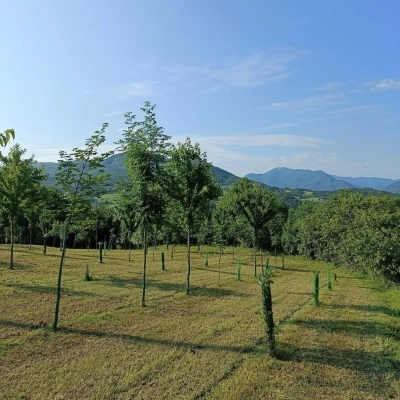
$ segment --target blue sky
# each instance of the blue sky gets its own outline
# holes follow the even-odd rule
[[[82,146],[88,137],[105,122],[109,123],[107,138],[109,149],[121,136],[125,112],[132,111],[141,119],[140,108],[145,100],[157,104],[157,120],[174,142],[185,140],[187,136],[199,143],[213,164],[241,176],[251,172],[265,172],[276,167],[319,169],[342,176],[373,176],[400,179],[400,3],[396,0],[324,0],[227,1],[223,0],[118,0],[112,1],[66,0],[0,0],[0,132],[10,127],[16,130],[16,140],[40,161],[56,161],[59,151]]]

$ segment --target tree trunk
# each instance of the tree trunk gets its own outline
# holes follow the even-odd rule
[[[272,307],[272,297],[270,283],[262,285],[262,297],[263,309],[265,328],[267,339],[267,344],[268,352],[271,357],[275,357],[275,344],[274,329],[274,325]]]
[[[68,227],[68,223],[65,228],[64,234],[62,242],[62,253],[60,259],[58,278],[56,303],[54,319],[53,326],[53,331],[56,331],[57,329],[59,310],[60,301],[61,293],[61,288],[62,270],[65,258],[66,248],[66,242]]]
[[[147,245],[146,226],[144,229],[143,239],[144,241],[144,247],[143,271],[142,290],[142,307],[144,307],[146,306],[145,301],[146,281],[146,263],[147,249]]]
[[[43,255],[46,255],[47,251],[47,234],[44,235],[43,250]]]
[[[131,262],[131,242],[129,239],[129,245],[128,243],[129,249],[128,262]]]
[[[154,235],[153,240],[153,261],[155,261],[155,253],[156,243],[156,239]]]
[[[190,260],[190,227],[188,228],[187,237],[187,281],[186,294],[189,295],[190,289],[190,273],[191,269]]]
[[[257,251],[255,247],[254,252],[254,276],[257,277]]]
[[[30,223],[29,228],[29,250],[31,250],[32,244],[32,227]]]
[[[233,262],[235,259],[235,246],[233,245],[232,247],[233,251],[232,255],[233,253]]]
[[[222,247],[220,247],[219,257],[218,270],[218,286],[220,286],[220,282],[221,270],[221,261],[222,251]]]
[[[10,221],[11,241],[10,240],[11,245],[10,250],[10,263],[9,267],[10,269],[14,269],[13,253],[14,249],[14,218],[11,218]]]

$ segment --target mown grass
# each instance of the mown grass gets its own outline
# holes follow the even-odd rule
[[[274,316],[277,327],[278,359],[269,359],[266,352],[261,308],[260,289],[255,280],[251,250],[238,249],[234,256],[243,260],[240,282],[236,276],[236,264],[228,248],[222,258],[220,286],[218,283],[218,256],[213,248],[204,248],[201,255],[193,249],[192,290],[189,296],[185,295],[186,252],[184,247],[175,247],[174,261],[170,259],[171,248],[158,247],[154,260],[149,249],[147,307],[141,308],[141,251],[134,251],[131,264],[127,252],[114,250],[105,253],[103,264],[99,264],[96,250],[68,250],[64,272],[59,324],[60,330],[54,334],[50,328],[54,310],[59,250],[50,248],[47,256],[42,256],[40,247],[17,246],[15,271],[5,267],[8,255],[6,246],[1,245],[0,253],[0,397],[6,399],[318,399],[400,399],[400,325],[399,318],[400,298],[398,290],[342,269],[333,269],[339,275],[330,292],[326,287],[326,264],[297,257],[285,257],[285,270],[277,269],[273,284]],[[312,305],[312,271],[321,270],[320,307]],[[165,251],[166,271],[160,269],[160,251]],[[210,251],[208,268],[204,266],[204,251]],[[87,263],[93,280],[84,281]],[[48,327],[38,327],[48,320]]]

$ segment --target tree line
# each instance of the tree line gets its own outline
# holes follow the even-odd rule
[[[214,243],[222,253],[224,246],[241,243],[265,250],[278,244],[288,208],[270,192],[246,179],[239,181],[224,195],[211,170],[211,165],[198,144],[192,144],[189,138],[183,143],[173,144],[156,121],[155,106],[146,101],[141,109],[145,118],[139,122],[133,113],[125,114],[126,127],[120,140],[116,144],[116,150],[125,154],[128,177],[116,185],[116,195],[110,203],[97,200],[105,191],[106,176],[101,163],[114,152],[100,153],[99,148],[105,141],[106,123],[86,141],[84,149],[75,148],[69,153],[61,150],[54,187],[45,187],[43,169],[37,168],[33,157],[23,158],[25,151],[17,144],[12,147],[7,156],[0,154],[0,205],[3,219],[1,224],[3,237],[10,245],[10,268],[14,267],[13,253],[15,240],[21,237],[21,220],[28,224],[29,243],[32,244],[32,232],[38,228],[43,241],[43,252],[45,256],[49,238],[58,238],[61,252],[58,277],[56,308],[53,329],[57,330],[57,324],[61,293],[62,272],[69,236],[73,236],[74,244],[85,241],[89,246],[92,236],[97,248],[105,244],[99,236],[101,228],[108,231],[109,247],[116,243],[130,246],[136,237],[143,250],[142,306],[145,306],[146,280],[146,262],[149,238],[167,243],[187,243],[187,257],[186,294],[190,293],[190,277],[191,269],[190,250],[193,240],[197,240],[197,244]],[[6,131],[0,144],[5,146],[11,139],[10,132]]]
[[[397,244],[400,236],[400,199],[392,196],[366,196],[346,190],[320,203],[305,200],[298,208],[290,208],[270,190],[245,178],[235,182],[225,193],[216,181],[205,153],[188,138],[185,142],[174,145],[156,121],[155,106],[146,101],[141,109],[144,118],[140,121],[131,111],[125,114],[125,128],[120,139],[116,144],[116,150],[124,153],[128,176],[116,184],[112,198],[105,196],[107,177],[101,163],[114,152],[99,153],[99,148],[105,141],[106,123],[87,140],[83,149],[74,148],[70,153],[61,150],[54,187],[46,187],[43,169],[36,167],[34,157],[24,158],[25,150],[15,143],[7,155],[0,154],[0,234],[4,242],[10,243],[10,269],[14,266],[13,254],[15,241],[29,240],[29,244],[42,242],[44,256],[50,240],[61,247],[55,317],[53,328],[57,328],[63,266],[67,247],[84,246],[89,248],[118,247],[130,250],[134,244],[143,250],[142,306],[145,306],[148,249],[150,245],[186,243],[187,250],[186,294],[190,294],[191,250],[192,245],[213,244],[221,254],[227,246],[254,247],[254,272],[257,277],[257,257],[260,249],[260,263],[263,267],[262,250],[304,255],[312,259],[319,259],[379,273],[392,280],[400,282],[400,250]],[[0,146],[6,146],[14,137],[14,131],[6,130],[0,137]]]
[[[317,259],[351,267],[357,270],[382,275],[387,279],[400,283],[400,197],[388,195],[375,196],[364,195],[343,189],[340,193],[321,203],[305,202],[295,210],[291,209],[284,227],[282,238],[284,249],[287,253],[304,255],[312,259]]]

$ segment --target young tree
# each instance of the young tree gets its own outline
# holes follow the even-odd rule
[[[266,247],[270,244],[271,240],[270,234],[271,230],[269,226],[273,220],[274,222],[279,214],[283,216],[277,220],[282,221],[282,226],[287,215],[287,207],[278,199],[274,196],[273,192],[265,189],[258,183],[252,182],[249,179],[245,178],[236,182],[226,194],[221,201],[228,210],[238,216],[243,216],[253,229],[254,258],[255,276],[257,276],[257,264],[256,255],[257,249],[261,249]],[[275,225],[274,231],[280,231]]]
[[[124,130],[122,139],[118,142],[120,151],[121,149],[126,155],[125,163],[127,167],[130,180],[130,186],[131,194],[136,200],[136,212],[139,217],[138,221],[143,231],[143,242],[144,246],[143,261],[142,306],[145,306],[146,277],[147,235],[151,226],[158,223],[165,212],[166,204],[166,197],[164,191],[164,168],[166,163],[168,151],[170,145],[167,141],[171,138],[164,134],[162,127],[157,126],[155,115],[155,106],[146,101],[141,109],[144,114],[144,121],[136,121],[136,116],[129,112],[125,114],[127,129]]]
[[[187,240],[187,281],[186,294],[189,294],[190,288],[190,274],[191,270],[190,257],[190,239],[197,222],[201,220],[210,210],[211,202],[219,197],[223,193],[211,171],[211,164],[207,162],[206,154],[201,152],[199,144],[192,145],[189,137],[184,144],[180,143],[176,146],[172,146],[170,153],[170,157],[167,168],[168,190],[169,195],[174,201],[179,210],[180,214],[183,218],[183,224],[186,228]]]
[[[14,262],[13,257],[14,251],[15,229],[16,220],[24,211],[29,200],[38,198],[39,193],[45,177],[41,169],[36,168],[33,156],[27,159],[22,158],[26,150],[22,149],[18,143],[10,149],[9,155],[5,156],[0,153],[0,203],[6,213],[7,213],[10,225],[10,239],[11,243],[10,252],[10,259],[9,268],[13,269]]]
[[[108,177],[102,168],[102,162],[113,152],[98,154],[98,149],[105,141],[105,131],[108,125],[105,123],[100,130],[95,132],[85,143],[86,147],[83,149],[74,148],[71,153],[60,151],[60,158],[58,166],[58,171],[56,175],[56,184],[62,192],[66,201],[65,218],[63,226],[62,249],[60,260],[58,276],[56,305],[53,326],[53,330],[57,331],[58,318],[61,293],[61,286],[62,272],[66,251],[66,240],[70,227],[74,222],[87,215],[90,209],[90,202],[92,198],[99,195],[101,191],[101,187],[105,182]]]

